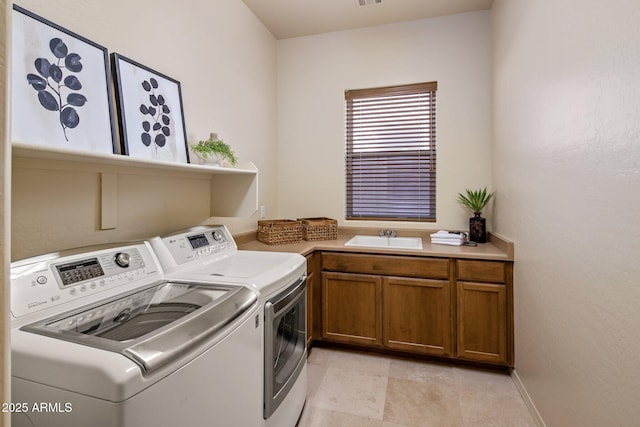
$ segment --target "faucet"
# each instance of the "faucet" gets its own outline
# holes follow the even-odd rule
[[[380,230],[379,232],[379,236],[382,237],[392,237],[392,238],[397,236],[397,232],[394,230],[387,229],[385,230]]]

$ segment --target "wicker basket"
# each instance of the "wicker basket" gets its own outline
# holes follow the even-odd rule
[[[257,240],[270,245],[276,245],[297,242],[302,239],[302,225],[300,221],[288,220],[259,220],[258,223],[257,236]]]
[[[320,217],[318,218],[301,218],[297,219],[302,222],[302,238],[307,241],[324,240],[330,240],[337,239],[338,232],[337,227],[337,221],[330,218]]]

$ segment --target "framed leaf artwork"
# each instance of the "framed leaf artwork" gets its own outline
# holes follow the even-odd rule
[[[116,99],[120,128],[122,153],[134,157],[155,160],[189,163],[189,159],[182,103],[180,82],[116,53],[112,53],[112,58],[117,94]]]
[[[11,135],[12,141],[31,145],[112,154],[118,152],[113,110],[111,99],[111,87],[109,61],[107,49],[87,39],[14,4],[12,19],[12,67]]]

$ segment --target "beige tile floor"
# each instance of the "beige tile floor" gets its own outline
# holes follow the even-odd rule
[[[361,352],[316,347],[311,349],[308,360],[308,397],[298,427],[454,427],[536,427],[535,423],[510,376],[504,373],[419,360],[415,360]]]

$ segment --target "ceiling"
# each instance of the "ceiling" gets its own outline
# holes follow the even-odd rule
[[[454,14],[489,9],[492,5],[494,0],[382,0],[382,4],[370,4],[375,0],[361,0],[367,5],[359,6],[359,0],[242,0],[262,22],[277,39],[282,39],[364,27]]]

